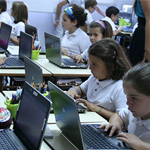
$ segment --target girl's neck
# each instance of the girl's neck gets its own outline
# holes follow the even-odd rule
[[[70,34],[71,34],[75,32],[78,28],[76,27],[72,27],[69,31],[68,29],[69,33]]]

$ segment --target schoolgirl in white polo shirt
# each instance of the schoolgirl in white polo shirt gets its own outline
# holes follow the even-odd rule
[[[63,54],[67,56],[72,57],[74,55],[79,55],[87,48],[91,45],[91,43],[88,35],[81,29],[80,30],[80,26],[84,26],[85,24],[86,18],[87,20],[87,15],[84,11],[84,10],[81,6],[74,4],[64,10],[62,17],[63,17],[62,24],[63,28],[66,30],[65,34],[62,39],[61,44],[62,49],[61,49]]]
[[[107,119],[109,119],[115,112],[119,112],[122,108],[126,108],[126,98],[123,90],[122,83],[122,78],[125,73],[130,69],[130,65],[124,52],[122,48],[116,41],[111,39],[112,38],[105,38],[90,46],[88,53],[89,55],[89,59],[88,61],[92,75],[83,83],[79,86],[70,88],[68,92],[67,93],[74,98],[78,99],[77,101],[80,103],[84,103],[90,110],[98,113],[103,117]],[[85,95],[87,98],[87,100],[80,98],[84,98]]]
[[[139,150],[149,150],[150,148],[150,63],[139,63],[139,64],[135,66],[128,71],[123,78],[123,87],[127,98],[127,102],[128,108],[126,108],[122,109],[119,113],[114,114],[110,119],[109,124],[100,126],[99,128],[105,128],[106,133],[108,129],[111,128],[109,136],[112,136],[115,131],[119,132],[118,137],[117,139],[122,141],[124,142],[134,149]],[[128,133],[125,133],[121,132],[122,127],[128,127]]]

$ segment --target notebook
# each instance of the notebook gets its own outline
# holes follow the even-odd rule
[[[20,31],[20,35],[19,50],[19,55],[17,56],[12,56],[8,53],[7,52],[5,53],[8,58],[0,67],[1,68],[8,68],[6,69],[11,68],[9,69],[25,68],[24,63],[24,56],[26,56],[30,58],[32,57],[32,36],[28,35],[27,33],[21,32]]]
[[[51,82],[49,80],[49,86],[51,94],[51,96],[53,104],[54,114],[55,112],[56,123],[61,132],[76,148],[81,150],[98,149],[123,149],[125,148],[123,144],[118,140],[117,140],[115,136],[110,138],[104,134],[104,130],[102,128],[102,130],[95,128],[98,126],[89,124],[85,125],[82,125],[80,124],[79,115],[77,111],[77,105],[75,100],[71,97],[66,94],[59,88]],[[84,132],[83,128],[84,126],[88,127],[89,126],[91,127],[89,132],[87,128],[86,129],[84,133],[83,130]],[[88,133],[88,138],[92,137],[92,139],[88,140],[86,140],[85,133]],[[100,142],[98,141],[104,140],[105,138],[106,143],[104,144],[103,145],[104,141]],[[104,148],[104,147],[108,142],[108,148]],[[90,143],[92,142],[95,146],[92,145],[91,147]],[[100,143],[97,145],[96,141]],[[95,136],[95,132],[97,136],[98,134],[98,137]],[[96,137],[96,139],[93,138]],[[96,147],[96,148],[93,147],[97,146]],[[91,130],[94,129],[93,131]],[[91,136],[90,134],[91,132]]]
[[[32,60],[26,56],[24,57],[25,71],[25,78],[27,82],[31,84],[32,83],[36,84],[34,85],[38,84],[41,85],[43,83],[43,79],[42,68]]]
[[[39,150],[42,142],[45,129],[49,115],[50,110],[51,106],[51,102],[47,99],[29,84],[30,83],[25,82],[23,86],[23,90],[21,96],[21,100],[18,108],[16,117],[14,125],[13,130],[8,129],[2,130],[0,130],[0,139],[2,136],[2,134],[7,134],[5,135],[11,138],[4,144],[5,146],[8,144],[12,143],[16,146],[12,148],[13,149],[17,149],[22,150],[26,149],[35,150]],[[12,149],[9,147],[10,148],[3,148],[5,149]],[[7,139],[5,136],[5,140]]]
[[[25,32],[28,34],[32,36],[35,35],[36,38],[37,34],[37,28],[26,23],[25,26]]]
[[[88,68],[88,64],[78,63],[76,63],[73,59],[69,58],[62,58],[61,45],[60,38],[51,34],[45,32],[44,35],[45,33],[45,42],[46,54],[46,58],[51,62],[57,65],[62,68],[73,68],[84,69]]]
[[[0,53],[3,53],[7,50],[9,41],[12,28],[11,26],[2,22],[0,30]]]

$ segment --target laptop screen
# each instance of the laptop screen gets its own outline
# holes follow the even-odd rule
[[[61,47],[60,38],[51,34],[49,34],[45,32],[44,35],[45,33],[45,42],[46,54],[46,58],[51,62],[59,66],[61,66],[62,62],[61,57]]]
[[[5,50],[7,50],[8,44],[10,37],[12,27],[4,23],[1,24],[0,33],[0,47],[4,49]]]
[[[43,76],[41,67],[34,62],[32,60],[25,56],[24,58],[25,68],[25,77],[27,82],[31,84],[32,83],[36,84],[34,85],[38,84],[41,85],[43,82]]]
[[[26,56],[31,59],[32,53],[32,44],[33,40],[32,36],[26,33],[22,32],[20,32],[20,36],[19,49],[19,58],[22,60],[24,60],[24,56]]]
[[[39,149],[43,136],[44,130],[46,125],[50,110],[51,103],[42,95],[39,92],[26,82],[25,83],[23,87],[23,91],[21,96],[21,100],[17,113],[16,120],[14,126],[14,131],[19,138],[27,148],[32,149]]]
[[[51,82],[49,80],[48,83],[48,87],[50,91],[54,111],[57,125],[59,127],[63,134],[67,139],[73,143],[73,145],[79,149],[84,149],[81,128],[78,111],[77,108],[76,101],[72,98],[66,94],[59,88]]]

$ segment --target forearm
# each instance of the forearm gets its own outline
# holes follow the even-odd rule
[[[59,20],[60,19],[60,15],[62,7],[63,6],[59,4],[57,5],[56,16],[56,20]]]
[[[142,141],[142,142],[138,144],[141,145],[137,148],[135,149],[140,150],[149,150],[150,148],[150,143],[147,143]]]
[[[102,9],[97,6],[96,5],[97,9],[97,12],[104,17],[106,16]]]
[[[19,46],[19,41],[20,41],[18,37],[17,39],[11,35],[10,38],[11,41],[18,46]]]
[[[150,19],[146,22],[145,33],[145,51],[150,51],[150,41],[149,43],[150,35]]]

